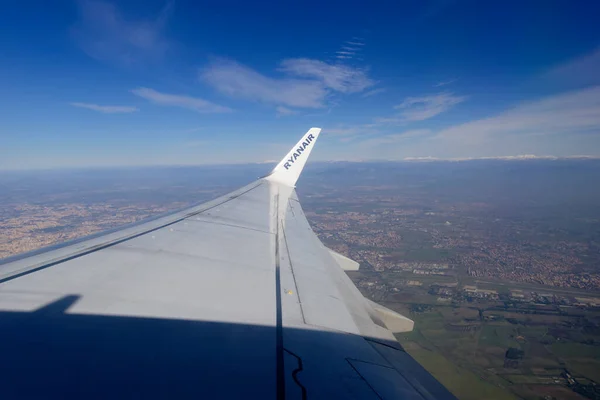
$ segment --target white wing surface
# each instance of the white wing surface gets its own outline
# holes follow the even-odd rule
[[[391,333],[412,330],[411,320],[365,299],[342,270],[358,268],[357,263],[324,247],[310,228],[293,188],[321,130],[313,127],[268,176],[214,201],[119,231],[6,262],[0,266],[0,390],[1,398],[253,398],[433,399],[454,397],[403,350]]]

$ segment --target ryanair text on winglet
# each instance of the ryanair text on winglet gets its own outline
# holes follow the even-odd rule
[[[299,158],[301,153],[305,150],[314,139],[314,138],[313,134],[309,134],[306,139],[296,150],[289,159],[288,158],[284,164],[285,169],[287,170],[290,168],[297,158]]]

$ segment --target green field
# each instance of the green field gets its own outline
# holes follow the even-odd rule
[[[557,342],[552,345],[552,349],[553,353],[559,357],[566,358],[591,358],[596,360],[600,360],[600,346],[594,346],[578,343],[563,343]]]
[[[517,330],[513,326],[507,325],[493,325],[489,324],[482,327],[479,337],[479,347],[497,347],[504,348],[515,347],[519,348],[520,344],[515,339],[518,334]]]
[[[470,400],[493,399],[518,399],[511,392],[487,382],[468,370],[460,367],[450,361],[437,350],[429,350],[422,347],[417,343],[409,340],[401,340],[401,342],[409,354],[429,371],[456,396],[460,399]]]
[[[415,322],[415,331],[399,335],[398,339],[409,353],[460,399],[539,399],[541,393],[559,398],[582,398],[567,386],[561,375],[566,367],[579,382],[600,381],[600,346],[581,343],[556,338],[551,334],[560,334],[565,328],[574,338],[579,329],[566,329],[564,324],[574,323],[578,319],[565,315],[525,314],[516,312],[491,311],[482,313],[486,318],[480,318],[480,310],[470,306],[432,305],[426,307],[404,304],[401,309],[405,314],[409,309],[410,316]],[[522,358],[506,363],[505,354],[510,347],[523,351]],[[510,323],[504,318],[512,318],[519,323]],[[497,319],[489,319],[489,315],[496,315]]]
[[[567,366],[576,374],[584,376],[596,382],[600,382],[600,359],[596,358],[596,360],[590,360],[588,359],[580,361],[576,359],[571,359],[567,361]]]
[[[415,320],[414,332],[398,335],[398,339],[409,353],[460,399],[504,399],[515,398],[536,400],[548,398],[581,400],[584,386],[600,381],[600,349],[597,325],[600,320],[600,312],[592,308],[566,307],[562,305],[507,301],[503,298],[466,298],[459,290],[470,279],[459,276],[416,275],[409,271],[363,271],[350,276],[386,283],[387,289],[370,293],[375,300]],[[494,289],[506,294],[512,286],[494,283],[477,284],[477,288]],[[565,368],[576,380],[576,384],[570,384],[563,375]],[[408,284],[408,281],[419,281],[420,285]],[[440,292],[440,286],[445,286],[446,293]],[[440,297],[452,298],[441,302]]]

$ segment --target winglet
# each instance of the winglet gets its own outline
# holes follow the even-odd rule
[[[322,129],[318,128],[311,128],[277,165],[273,170],[265,179],[293,187],[297,181],[320,133]]]

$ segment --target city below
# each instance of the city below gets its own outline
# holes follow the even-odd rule
[[[415,320],[415,331],[397,337],[409,353],[461,399],[600,398],[600,262],[600,189],[594,183],[600,175],[600,162],[596,160],[487,160],[458,163],[319,163],[308,167],[298,185],[298,193],[309,222],[325,245],[360,262],[360,271],[348,273],[364,295]],[[254,179],[267,165],[245,167],[205,167],[167,168],[160,174],[145,170],[72,172],[12,173],[0,180],[0,212],[1,218],[0,257],[7,257],[99,232],[213,198]]]

